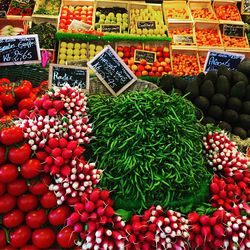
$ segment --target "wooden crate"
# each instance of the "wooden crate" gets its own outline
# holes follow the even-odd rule
[[[198,51],[198,58],[200,66],[201,73],[204,69],[203,70],[204,66],[206,58],[208,51],[209,50],[205,49],[199,48]]]
[[[138,3],[133,2],[129,4],[129,10],[130,14],[129,15],[129,21],[130,25],[129,26],[129,33],[131,34],[144,35],[148,35],[152,36],[160,34],[160,35],[165,36],[166,36],[165,32],[167,29],[166,24],[165,26],[164,21],[162,7],[160,4],[147,4],[138,2]],[[148,21],[139,16],[139,11],[149,9],[149,8],[153,10],[154,11],[160,12],[160,15],[154,15],[158,17],[158,20],[151,18],[150,17],[149,21],[155,21],[155,28],[145,28],[144,30],[140,29],[140,31],[138,31],[137,26],[137,21]]]
[[[216,49],[223,49],[223,44],[221,35],[220,28],[218,23],[199,22],[195,22],[195,34],[198,48],[202,48],[207,49],[211,48]],[[209,29],[216,30],[220,41],[220,42],[221,43],[216,46],[210,44],[206,45],[200,45],[198,44],[197,33],[197,29],[202,30]],[[209,41],[209,38],[208,40],[205,41]]]
[[[230,48],[232,49],[226,49],[226,51],[236,53],[244,54],[246,57],[246,58],[250,58],[250,48],[243,49],[245,48],[240,49],[236,49]]]
[[[163,1],[162,7],[163,9],[165,23],[168,23],[172,21],[178,20],[187,21],[187,20],[191,21],[192,19],[190,10],[187,4],[186,5],[186,1]],[[183,10],[185,16],[183,17],[177,18],[173,18],[169,17],[171,11],[175,9],[179,11]]]
[[[32,18],[32,19],[37,18],[43,18],[56,19],[57,21],[60,11],[61,4],[60,0],[57,1],[59,1],[57,6],[53,6],[59,9],[58,10],[56,13],[52,14],[38,14],[36,13],[42,5],[46,5],[50,3],[52,1],[50,0],[36,0],[36,3],[33,11]]]
[[[6,14],[6,15],[8,19],[12,19],[19,20],[17,19],[22,20],[31,21],[32,19],[32,13],[30,16],[14,15],[9,14],[10,8],[13,1],[14,3],[14,0],[12,0],[10,3],[9,8]],[[34,0],[34,4],[35,6],[35,2]],[[31,1],[33,0],[29,0]]]
[[[17,19],[2,19],[0,23],[0,37],[3,36],[10,36],[23,35],[27,34],[28,26],[28,22],[23,20]],[[22,29],[23,29],[23,32],[21,32],[21,29],[19,34],[13,30],[13,33],[11,33],[6,30],[4,32],[4,27],[6,27],[7,26],[11,26],[15,28]],[[9,30],[8,27],[7,29]]]
[[[201,20],[202,21],[217,22],[219,22],[218,21],[214,12],[213,8],[211,4],[211,1],[201,1],[191,0],[193,1],[189,1],[189,6],[191,13],[193,19],[199,21]],[[192,12],[193,11],[197,9],[200,9],[198,10],[204,9],[208,9],[209,13],[211,13],[211,18],[205,18],[199,17],[195,18]]]

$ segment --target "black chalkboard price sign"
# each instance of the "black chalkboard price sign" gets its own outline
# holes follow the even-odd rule
[[[211,70],[217,70],[220,65],[224,65],[228,68],[234,70],[236,69],[239,64],[245,57],[245,55],[243,54],[234,53],[219,51],[208,51],[204,67],[204,72],[206,73]]]
[[[173,43],[178,44],[193,44],[194,42],[194,37],[191,35],[173,35]]]
[[[0,37],[0,66],[3,65],[8,65],[29,64],[40,63],[41,61],[41,57],[38,36],[36,35],[24,35],[20,36],[16,36]]]
[[[110,45],[108,45],[90,61],[86,64],[94,71],[97,76],[111,93],[115,96],[117,96],[120,94],[136,81],[136,77],[133,73],[127,66],[120,58]]]
[[[137,21],[137,29],[156,29],[156,21]]]
[[[102,24],[101,27],[101,31],[104,32],[108,32],[121,33],[121,25],[113,24]]]
[[[250,15],[250,0],[242,0],[241,9],[241,13],[245,15]]]
[[[245,30],[244,25],[230,24],[223,24],[223,33],[225,36],[236,37],[243,37],[245,34]]]
[[[50,64],[49,73],[49,83],[54,86],[61,87],[68,84],[69,86],[74,87],[79,87],[79,88],[88,90],[89,88],[89,73],[87,67],[70,66],[55,64]]]
[[[0,18],[6,18],[6,12],[4,11],[0,11]]]
[[[144,50],[140,50],[136,49],[134,53],[134,62],[140,63],[140,61],[144,59],[146,60],[148,64],[153,64],[155,62],[156,58],[156,52],[153,52]]]

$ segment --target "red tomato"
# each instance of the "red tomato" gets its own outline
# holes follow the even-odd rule
[[[40,181],[35,180],[31,180],[29,187],[30,192],[35,195],[42,195],[48,192],[49,190],[48,191],[48,186],[51,182],[50,177],[47,175],[46,175],[42,177]]]
[[[7,242],[6,241],[6,234],[4,230],[2,229],[0,229],[0,247],[2,250],[2,247],[6,246]]]
[[[29,144],[25,143],[20,147],[17,148],[15,147],[10,148],[8,155],[8,158],[12,163],[17,164],[22,164],[27,161],[30,157],[31,153],[31,149]]]
[[[12,109],[14,110],[10,110],[6,113],[9,115],[13,117],[18,117],[19,113],[17,109]]]
[[[15,95],[17,99],[23,99],[29,97],[30,91],[31,93],[31,88],[29,86],[25,85],[21,85],[17,87],[15,87],[14,92]]]
[[[32,88],[32,83],[30,81],[26,80],[22,80],[20,85],[24,86],[28,86],[31,90]]]
[[[25,180],[21,178],[22,179],[18,179],[12,182],[7,184],[7,189],[8,193],[14,196],[18,196],[25,193],[28,189],[28,187]]]
[[[8,183],[12,182],[17,179],[18,175],[18,170],[16,166],[12,164],[3,164],[5,165],[1,165],[0,170],[0,182],[4,183]]]
[[[23,225],[13,230],[15,231],[10,232],[10,244],[14,247],[19,248],[27,244],[31,237],[31,231],[29,227],[25,225]]]
[[[8,245],[0,249],[3,250],[15,250],[17,249],[10,245]]]
[[[2,223],[6,228],[13,228],[18,226],[21,225],[24,219],[24,215],[23,212],[18,209],[15,209],[8,213],[3,216]]]
[[[76,232],[74,232],[72,227],[67,226],[62,229],[61,230],[57,235],[57,241],[60,246],[64,248],[72,248],[75,244],[76,236]]]
[[[45,208],[52,208],[57,206],[57,199],[54,193],[50,191],[46,193],[41,197],[40,201],[41,205]]]
[[[0,214],[6,213],[12,210],[16,205],[16,198],[13,196],[7,193],[1,196],[0,197]]]
[[[33,244],[39,248],[43,249],[47,249],[53,245],[56,237],[54,231],[50,228],[44,228],[42,229],[37,229],[33,232],[32,236],[32,240]]]
[[[28,109],[29,110],[33,108],[34,107],[34,103],[33,99],[29,98],[24,98],[26,99],[22,99],[18,104],[18,110],[20,111],[24,109]]]
[[[42,168],[41,164],[39,160],[35,158],[27,160],[25,163],[24,162],[21,166],[21,175],[26,179],[30,179],[35,177],[39,175],[42,170]]]
[[[6,191],[6,185],[5,184],[0,182],[0,196],[4,194]]]
[[[39,228],[44,224],[46,223],[47,219],[46,213],[44,209],[38,209],[40,210],[31,211],[27,213],[26,218],[26,223],[29,227],[33,229],[38,228]]]
[[[11,127],[9,128],[3,128],[0,133],[0,142],[5,145],[10,145],[21,142],[23,139],[23,132],[21,128],[19,127]]]
[[[11,94],[13,93],[1,93],[0,96],[0,100],[2,101],[2,105],[6,107],[10,107],[14,105],[15,103],[15,99],[13,95]]]
[[[71,212],[69,207],[67,206],[59,206],[59,207],[55,209],[50,211],[48,215],[48,218],[51,225],[55,226],[64,225],[65,222],[69,216]]]
[[[7,78],[0,78],[0,84],[7,83],[7,84],[11,83],[9,79]]]
[[[38,200],[37,197],[31,194],[24,194],[20,196],[19,196],[17,200],[17,204],[19,209],[25,212],[31,211],[35,209],[36,208],[38,204]]]
[[[26,245],[22,247],[21,246],[20,250],[38,250],[40,249],[33,245]]]

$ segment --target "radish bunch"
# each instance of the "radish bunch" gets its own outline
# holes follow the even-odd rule
[[[86,101],[87,99],[83,91],[77,87],[73,88],[66,86],[59,88],[55,87],[47,94],[43,95],[41,99],[37,99],[34,103],[35,107],[34,111],[17,122],[23,129],[25,139],[27,139],[33,150],[42,149],[46,148],[48,140],[51,138],[64,138],[68,140],[76,140],[80,144],[88,144],[91,139],[90,133],[92,132],[92,124],[88,123],[89,119],[87,113]]]
[[[91,193],[94,187],[99,183],[102,170],[94,169],[96,163],[86,163],[86,161],[82,159],[75,159],[71,160],[69,165],[64,165],[61,170],[60,174],[56,174],[54,178],[55,182],[51,184],[49,188],[54,191],[57,197],[57,204],[59,205],[66,201],[70,204],[74,204],[74,203],[79,201],[84,192]]]
[[[113,203],[109,196],[110,195],[109,191],[105,190],[101,190],[96,188],[90,193],[84,193],[81,197],[81,201],[74,204],[74,211],[67,220],[67,226],[73,227],[75,232],[79,233],[80,237],[83,240],[77,242],[77,245],[81,245],[83,249],[124,249],[125,245],[126,235],[124,229],[126,223],[122,220],[120,216],[116,216],[114,211],[112,207]]]

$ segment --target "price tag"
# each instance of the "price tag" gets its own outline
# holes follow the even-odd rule
[[[31,1],[29,0],[14,0],[17,2],[27,4]]]
[[[134,58],[134,62],[136,62],[140,63],[141,60],[145,59],[147,62],[147,64],[153,64],[155,62],[156,58],[156,52],[153,52],[144,50],[140,50],[136,49],[135,51]]]
[[[223,24],[223,33],[225,36],[236,37],[243,37],[245,34],[245,29],[244,25],[228,24]]]
[[[4,11],[0,11],[0,18],[6,18],[6,12]]]
[[[78,29],[85,30],[89,30],[91,27],[92,26],[81,21],[77,20],[74,19],[71,23],[68,28],[70,30],[80,30]]]
[[[156,21],[137,21],[137,29],[156,29]]]
[[[193,44],[194,42],[194,37],[191,35],[173,35],[173,43],[178,44]]]
[[[245,15],[250,15],[250,0],[242,0],[241,7],[241,13]]]
[[[8,65],[29,64],[40,63],[41,61],[40,47],[39,44],[38,35],[34,34],[36,35],[32,35],[12,36],[0,37],[0,66],[3,65]]]
[[[244,54],[233,53],[220,51],[208,51],[208,52],[204,66],[204,72],[206,73],[211,70],[217,70],[220,65],[224,65],[228,68],[234,70],[235,70],[241,61],[244,60],[245,56]]]
[[[121,33],[121,25],[113,24],[102,24],[101,27],[101,31],[104,32],[108,32]]]
[[[85,67],[70,66],[55,64],[50,64],[49,73],[49,83],[53,85],[53,86],[62,87],[67,84],[71,86],[72,87],[79,87],[79,88],[88,90],[89,88],[89,72],[87,68]]]
[[[86,64],[94,71],[97,76],[110,92],[115,96],[117,96],[127,89],[131,85],[135,82],[137,78],[133,73],[127,66],[120,58],[110,45],[108,45],[90,61]]]
[[[70,60],[65,63],[68,65],[72,65],[84,67],[87,67],[87,60],[76,60],[70,61]]]

